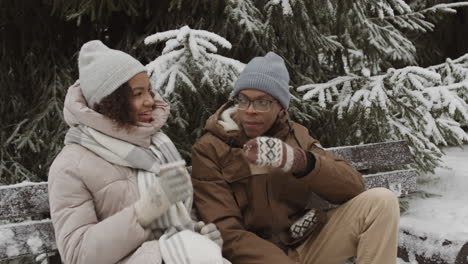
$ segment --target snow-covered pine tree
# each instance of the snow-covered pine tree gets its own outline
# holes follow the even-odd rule
[[[440,4],[414,11],[404,0],[345,1],[338,1],[328,0],[333,3],[336,20],[328,25],[330,34],[335,35],[344,48],[333,55],[335,57],[323,56],[323,62],[334,62],[341,65],[343,69],[336,69],[335,73],[341,75],[351,72],[355,72],[365,68],[369,70],[371,75],[376,75],[389,68],[399,68],[406,65],[413,65],[417,64],[415,44],[411,37],[432,31],[435,26],[432,22],[435,17],[439,17],[445,14],[456,13],[455,7],[468,6],[468,2],[463,2],[447,4]]]
[[[416,64],[416,53],[414,44],[406,36],[406,32],[419,33],[432,30],[434,25],[425,19],[425,14],[440,12],[453,12],[452,7],[468,4],[464,3],[440,5],[415,12],[402,0],[344,1],[328,0],[323,2],[296,0],[297,1],[281,0],[258,1],[246,0],[244,1],[226,1],[224,11],[228,19],[223,32],[240,46],[247,38],[252,49],[262,54],[268,50],[274,50],[284,57],[290,69],[293,84],[300,82],[312,82],[342,73],[351,75],[357,72],[367,76],[378,74],[393,66]],[[186,97],[178,92],[174,93],[174,87],[180,85],[187,88],[180,91],[213,92],[210,82],[201,82],[199,86],[207,86],[207,90],[201,87],[195,89],[193,80],[210,80],[196,76],[200,69],[210,64],[196,63],[199,55],[195,48],[192,53],[189,37],[188,28],[183,28],[177,31],[170,31],[155,38],[159,42],[167,40],[163,56],[157,63],[163,65],[155,68],[160,71],[159,67],[165,67],[164,72],[159,74],[160,80],[155,82],[155,88],[164,90],[165,95],[171,94],[170,100],[174,108],[174,118],[170,127],[177,127],[179,132],[188,129],[193,137],[180,147],[188,151],[189,142],[199,136],[204,121],[216,107],[203,107],[207,112],[199,112],[193,102],[184,101],[185,106],[181,104],[182,98],[192,99],[197,97]],[[336,120],[330,117],[331,112],[312,104],[306,104],[299,96],[293,96],[290,112],[295,120],[309,124],[314,118],[312,129],[314,134],[321,138],[325,137],[330,145],[341,145],[343,140],[337,140],[330,132],[323,129],[330,125],[336,128],[341,126]],[[381,141],[384,131],[369,130],[374,134],[369,134],[364,141],[357,139],[352,140],[359,142]],[[435,150],[430,141],[424,141],[422,133],[418,137],[418,146]],[[421,158],[420,167],[426,161],[426,169],[434,167],[433,159]],[[227,99],[227,91],[223,94],[218,92],[218,105]],[[184,110],[184,106],[197,109],[189,114]],[[203,50],[207,51],[207,46],[203,44]],[[183,59],[173,59],[174,55]],[[290,43],[302,43],[294,46]],[[234,80],[236,75],[228,77]],[[320,21],[328,21],[324,25]],[[169,63],[161,63],[164,59]],[[197,98],[201,103],[202,98]]]
[[[77,78],[76,53],[83,43],[91,39],[102,39],[108,46],[128,52],[143,62],[149,62],[162,53],[164,42],[147,48],[141,41],[150,32],[161,32],[187,25],[195,29],[203,29],[223,37],[232,43],[231,50],[223,49],[221,55],[245,62],[272,49],[284,57],[291,75],[291,85],[296,86],[307,83],[325,82],[338,76],[366,73],[375,76],[383,73],[389,68],[402,68],[409,63],[420,62],[421,56],[414,55],[415,43],[427,48],[429,41],[422,42],[415,37],[432,28],[435,21],[431,19],[443,10],[452,12],[450,8],[464,3],[453,3],[431,9],[432,3],[440,4],[435,0],[359,0],[353,1],[331,0],[162,0],[90,0],[46,1],[0,1],[0,11],[2,63],[0,67],[0,87],[4,96],[0,98],[0,146],[0,182],[9,183],[24,180],[47,180],[47,166],[63,144],[63,132],[67,127],[61,120],[60,104],[66,89]],[[339,145],[341,141],[333,134],[344,122],[338,122],[332,112],[315,104],[305,103],[299,93],[292,89],[294,96],[289,110],[295,120],[308,125],[311,132],[327,146]],[[171,95],[174,109],[179,104],[186,109],[192,105],[201,107],[197,96],[192,96],[193,101],[184,101],[192,91],[178,73]],[[210,111],[214,111],[214,107],[180,114],[174,127],[186,127],[188,132],[198,131]],[[199,91],[219,86],[202,85],[202,75],[198,70],[199,75],[185,74]],[[223,99],[213,98],[212,106],[225,100],[229,91],[224,91]],[[188,135],[184,133],[181,138],[191,138],[192,144],[198,132]],[[187,158],[190,145],[186,143],[182,148]],[[460,29],[447,28],[453,35]],[[433,56],[431,51],[431,60],[438,60],[440,56]],[[411,4],[411,13],[406,6],[405,2]],[[203,95],[201,99],[208,100],[209,96]],[[165,91],[167,82],[160,87]]]
[[[445,89],[439,90],[434,88],[432,96],[436,98],[440,97],[440,103],[433,106],[440,112],[447,114],[462,126],[462,128],[455,124],[453,126],[449,126],[452,122],[447,121],[447,129],[452,129],[454,134],[459,134],[459,137],[451,137],[448,133],[446,139],[449,145],[461,145],[460,138],[463,138],[463,131],[468,131],[468,114],[466,106],[468,102],[468,91],[467,87],[468,83],[468,54],[463,56],[454,60],[447,59],[445,63],[427,68],[440,74],[442,78],[442,84]],[[453,98],[446,90],[449,90],[453,92],[457,92],[458,97]]]
[[[237,1],[233,0],[227,0],[224,12],[226,14],[227,20],[222,32],[226,38],[232,40],[234,47],[245,47],[241,49],[234,49],[234,56],[247,60],[256,55],[263,55],[269,51],[273,50],[285,57],[293,79],[313,78],[314,80],[326,77],[327,70],[322,69],[319,60],[319,54],[327,53],[331,54],[342,47],[335,35],[324,28],[322,22],[327,20],[332,23],[331,18],[335,15],[331,1],[279,0],[262,0],[258,1],[250,0]]]
[[[1,103],[0,110],[3,126],[0,130],[0,141],[2,145],[0,149],[0,182],[12,184],[22,181],[40,181],[42,176],[39,172],[45,174],[56,155],[43,155],[49,152],[58,153],[63,146],[63,141],[56,138],[62,138],[66,131],[67,127],[62,121],[63,99],[65,95],[65,88],[70,81],[70,73],[67,68],[63,67],[66,63],[62,58],[45,58],[40,56],[32,55],[25,59],[30,62],[25,69],[30,75],[26,77],[13,75],[0,77],[0,83],[6,84],[3,98],[7,99]],[[15,95],[14,89],[18,89],[18,82],[32,78],[38,85],[45,85],[48,89],[30,91],[30,94]],[[54,74],[54,78],[42,78],[36,67],[43,67]],[[14,118],[20,119],[21,123],[13,124],[7,123]],[[51,54],[41,54],[46,57]],[[13,111],[6,111],[13,108]],[[15,61],[11,64],[19,63]]]
[[[179,29],[154,34],[145,38],[145,44],[148,45],[160,42],[165,42],[165,47],[161,55],[147,65],[152,85],[171,105],[171,117],[168,121],[170,134],[185,159],[190,160],[191,145],[201,134],[205,121],[220,105],[226,101],[232,89],[233,83],[245,65],[241,62],[216,54],[218,50],[217,46],[227,49],[231,49],[231,44],[225,39],[213,33],[207,31],[190,29],[187,25]]]
[[[448,59],[447,58],[446,63],[430,67],[428,69],[438,72],[442,77],[444,85],[449,85],[462,82],[468,79],[468,54],[454,60]],[[468,100],[468,93],[464,93],[460,92],[459,95],[462,98],[467,102]],[[463,125],[468,126],[466,123]]]
[[[408,139],[417,158],[418,167],[430,171],[436,166],[442,153],[437,145],[460,144],[466,139],[466,133],[460,127],[466,120],[464,105],[466,98],[463,81],[465,72],[464,63],[440,66],[446,73],[440,70],[440,75],[433,70],[416,67],[401,67],[410,64],[416,64],[416,52],[414,44],[407,36],[409,33],[416,34],[432,30],[435,25],[428,20],[428,15],[456,12],[453,8],[467,5],[466,2],[447,4],[441,4],[415,11],[403,1],[397,0],[383,1],[355,1],[343,3],[337,3],[339,8],[348,11],[343,13],[336,8],[337,21],[331,24],[341,24],[344,29],[334,31],[344,48],[339,51],[343,73],[341,77],[336,77],[325,83],[312,84],[299,87],[298,91],[308,91],[302,98],[319,107],[320,118],[313,124],[312,130],[316,129],[321,140],[327,145],[339,145],[375,142],[394,139]],[[320,64],[329,63],[337,65],[337,54],[332,58],[324,54]],[[458,81],[447,89],[440,85],[450,82],[450,78]],[[458,77],[444,77],[452,74],[453,68]],[[391,68],[402,68],[397,70]]]
[[[400,69],[389,69],[386,74],[371,76],[360,76],[352,74],[335,78],[326,83],[310,84],[298,87],[298,91],[307,91],[303,96],[304,100],[311,100],[322,108],[331,110],[337,119],[337,123],[341,123],[332,134],[337,137],[338,145],[354,144],[395,140],[407,140],[416,159],[416,163],[419,169],[426,171],[431,171],[439,164],[442,153],[440,146],[453,145],[458,145],[468,142],[468,134],[460,127],[460,123],[466,123],[468,119],[468,103],[459,95],[468,94],[468,79],[461,77],[466,73],[466,69],[460,66],[456,78],[450,74],[440,75],[434,69],[446,70],[455,68],[450,60],[446,63],[426,69],[414,66],[410,66]],[[454,61],[460,62],[465,60],[466,55]],[[447,79],[451,80],[452,84],[446,84]]]

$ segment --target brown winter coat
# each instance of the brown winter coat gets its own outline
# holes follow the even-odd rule
[[[229,103],[220,108],[207,122],[205,128],[206,132],[192,148],[192,179],[195,191],[194,204],[202,220],[206,222],[214,222],[220,230],[224,240],[223,255],[234,264],[263,263],[294,263],[284,251],[297,245],[289,236],[289,228],[294,221],[304,214],[304,209],[313,193],[333,203],[343,203],[364,191],[363,177],[347,162],[317,147],[318,141],[310,136],[306,128],[292,121],[288,126],[288,115],[277,121],[265,136],[272,136],[280,139],[294,147],[300,147],[312,153],[316,160],[315,168],[307,175],[299,179],[275,169],[266,169],[250,165],[242,154],[242,146],[248,139],[241,129],[227,132],[218,122],[222,113],[230,106]],[[234,113],[232,122],[239,123]],[[301,145],[295,140],[293,133]]]

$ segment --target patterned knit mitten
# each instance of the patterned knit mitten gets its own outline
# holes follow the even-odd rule
[[[315,229],[316,225],[320,224],[319,223],[319,220],[317,214],[318,213],[316,209],[312,209],[294,223],[290,228],[291,237],[295,239],[300,238],[302,238],[306,232],[310,229]]]
[[[306,169],[307,163],[306,153],[301,148],[294,148],[279,139],[270,137],[258,137],[248,141],[243,147],[245,155],[249,161],[259,166],[270,166],[279,168],[286,172],[299,173]]]

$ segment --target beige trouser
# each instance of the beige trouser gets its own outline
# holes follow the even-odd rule
[[[309,238],[297,250],[302,264],[342,264],[351,257],[356,256],[356,264],[395,264],[397,255],[397,239],[399,220],[399,208],[398,199],[390,190],[383,188],[376,188],[365,191],[343,205],[328,212],[328,221],[318,236]]]

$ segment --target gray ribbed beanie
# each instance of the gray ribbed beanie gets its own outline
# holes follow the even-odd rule
[[[93,40],[84,44],[80,51],[78,60],[80,85],[84,96],[87,102],[89,107],[93,108],[94,104],[98,103],[106,96],[110,94],[138,73],[146,71],[146,68],[137,60],[128,54],[118,50],[111,49],[98,40]]]
[[[273,52],[269,52],[263,57],[255,57],[246,65],[235,83],[233,93],[232,91],[232,96],[236,96],[241,90],[248,89],[257,89],[269,94],[278,100],[285,109],[288,108],[291,96],[288,88],[289,82],[289,74],[282,58]]]

